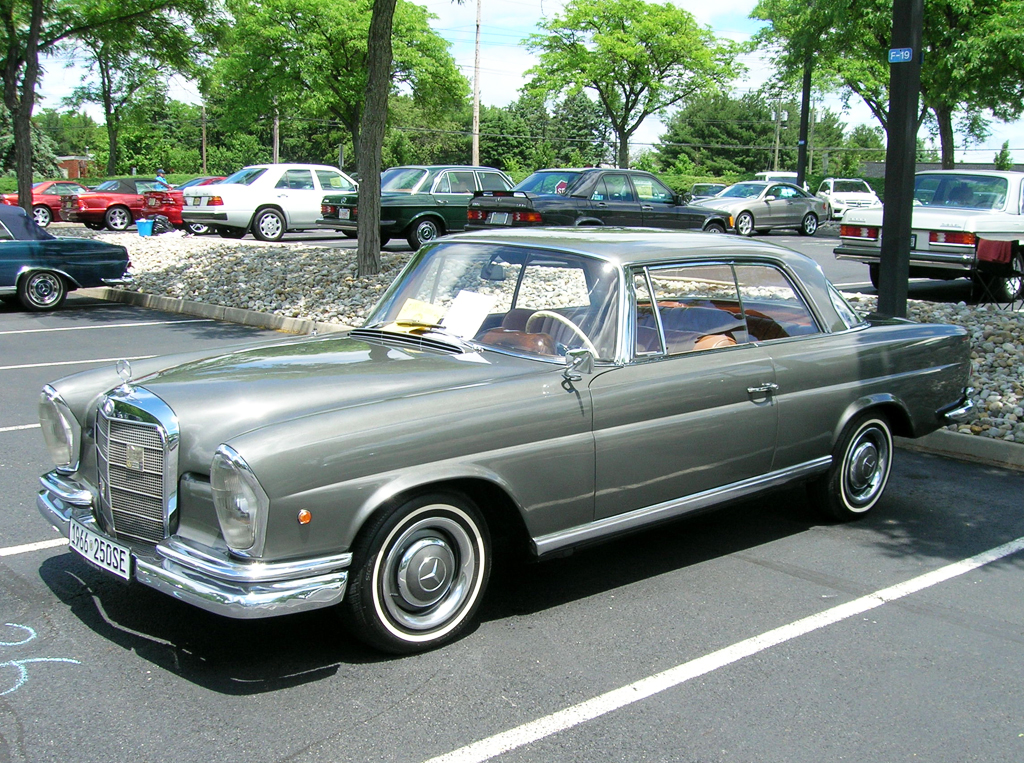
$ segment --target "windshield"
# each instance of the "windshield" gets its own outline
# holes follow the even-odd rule
[[[531,175],[516,186],[513,190],[541,194],[565,194],[568,190],[577,180],[581,173],[572,171],[555,171],[553,172],[538,172]]]
[[[851,180],[837,180],[834,184],[834,193],[872,193],[871,189],[865,181]]]
[[[703,184],[695,184],[690,191],[694,195],[713,195],[718,193],[724,189],[725,185]]]
[[[915,179],[914,198],[915,204],[933,207],[956,207],[989,210],[998,210],[1003,208],[1006,202],[1009,182],[1003,177],[954,173],[956,174],[918,174]]]
[[[619,270],[612,265],[577,255],[496,244],[448,242],[421,250],[389,289],[364,326],[402,333],[442,332],[490,348],[521,354],[553,358],[565,355],[568,350],[586,346],[600,359],[611,359],[615,355],[618,319]]]
[[[231,184],[250,185],[267,171],[266,168],[256,167],[248,167],[238,171],[224,179],[221,183],[226,185]]]
[[[401,192],[410,193],[414,192],[428,174],[426,169],[419,168],[391,168],[381,175],[381,192]]]
[[[766,187],[767,183],[752,182],[747,183],[738,183],[728,188],[717,196],[721,198],[750,198],[757,197]]]
[[[120,184],[118,180],[108,180],[95,187],[95,191],[110,191],[117,190]]]

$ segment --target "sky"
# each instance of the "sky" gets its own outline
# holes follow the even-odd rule
[[[503,106],[519,98],[518,91],[525,83],[524,73],[535,64],[536,58],[520,42],[537,30],[538,21],[556,15],[563,6],[563,0],[481,0],[480,96],[482,105]],[[477,0],[466,0],[460,5],[452,0],[426,0],[422,3],[435,17],[431,25],[438,35],[450,42],[452,55],[465,76],[472,82],[474,67]],[[672,0],[675,4],[692,13],[698,22],[710,27],[719,37],[746,42],[762,24],[748,17],[757,0]],[[1016,162],[1024,163],[1024,121],[1007,124],[992,120],[990,138],[966,152],[957,150],[957,161],[990,162],[1004,141],[1008,141]],[[59,61],[51,60],[40,87],[43,107],[60,108],[60,99],[70,93],[80,76],[76,68],[66,69]],[[864,104],[854,96],[847,111],[836,96],[825,100],[823,105],[838,113],[849,128],[862,123],[877,127],[877,122]],[[741,59],[748,69],[748,75],[734,83],[734,93],[741,93],[759,87],[769,74],[768,67],[756,52]],[[633,154],[656,143],[665,126],[658,119],[648,118],[634,136],[631,145]],[[190,83],[175,80],[172,84],[172,97],[198,103],[198,93]],[[94,118],[102,120],[101,114],[93,114]]]

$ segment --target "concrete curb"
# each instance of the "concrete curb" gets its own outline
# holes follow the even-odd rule
[[[78,294],[102,300],[139,306],[166,312],[237,323],[242,325],[302,335],[313,333],[334,333],[348,331],[351,327],[340,324],[288,317],[245,309],[228,307],[107,287],[79,289]]]
[[[351,327],[339,324],[313,321],[307,319],[291,318],[239,308],[233,308],[106,287],[77,290],[79,294],[107,301],[129,304],[167,312],[236,323],[247,326],[303,335],[312,333],[314,329],[319,333],[334,333],[348,331]],[[964,434],[942,429],[918,439],[895,437],[895,445],[900,448],[1010,469],[1024,471],[1024,445],[973,435]]]

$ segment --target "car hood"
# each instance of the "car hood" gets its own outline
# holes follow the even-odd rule
[[[172,408],[179,422],[182,456],[191,469],[206,469],[217,446],[247,432],[306,416],[405,397],[428,395],[442,390],[486,384],[509,377],[558,369],[552,364],[487,352],[452,353],[436,350],[411,348],[335,335],[255,347],[186,362],[138,379],[134,384],[157,395]]]
[[[1024,229],[1024,218],[1018,215],[1009,215],[1002,211],[939,207],[913,206],[912,225],[913,229],[986,233],[1014,231],[1019,235]],[[880,205],[848,212],[843,224],[869,226],[882,226],[883,207]]]
[[[726,212],[742,208],[752,203],[761,203],[760,199],[756,197],[746,198],[726,198],[710,197],[712,198],[703,199],[693,205]]]

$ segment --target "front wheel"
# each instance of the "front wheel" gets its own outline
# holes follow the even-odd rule
[[[252,226],[254,236],[261,241],[273,242],[280,241],[286,231],[286,224],[283,214],[278,210],[271,208],[266,208],[258,211]]]
[[[105,214],[104,219],[106,227],[110,230],[119,232],[124,231],[132,224],[133,220],[130,210],[122,206],[115,206],[108,209]]]
[[[736,234],[749,237],[753,235],[755,230],[754,218],[750,212],[744,211],[739,214],[736,219],[735,224]]]
[[[996,302],[1013,302],[1024,298],[1024,258],[1024,254],[1018,250],[1013,253],[1010,264],[1012,273],[1006,276],[988,276],[982,275],[981,277],[987,279],[985,286],[987,291]]]
[[[42,205],[38,205],[33,208],[33,217],[35,221],[39,226],[44,228],[48,227],[52,220],[52,213],[48,206]]]
[[[808,213],[803,219],[800,226],[799,231],[800,234],[806,236],[813,236],[816,232],[818,228],[818,219],[816,215],[812,213]]]
[[[726,232],[725,228],[722,224],[715,222],[711,222],[704,227],[704,232],[720,234]]]
[[[477,508],[467,499],[455,493],[433,493],[414,498],[390,513],[383,513],[369,524],[354,548],[352,573],[347,594],[342,605],[347,625],[356,637],[376,649],[395,654],[407,654],[431,649],[457,638],[469,626],[482,600],[491,569],[491,547],[487,526]]]
[[[204,235],[211,232],[210,226],[198,223],[186,223],[187,230],[192,234],[197,235]]]
[[[893,449],[892,435],[885,415],[869,412],[855,417],[847,426],[833,451],[833,461],[828,471],[811,484],[811,491],[825,513],[834,519],[845,520],[856,519],[870,511],[877,503],[885,489],[891,468]]]
[[[414,251],[417,250],[426,243],[435,239],[443,232],[437,222],[431,219],[423,219],[414,223],[408,235],[407,240],[409,245]]]
[[[18,284],[18,299],[25,308],[34,312],[56,310],[63,304],[67,295],[67,287],[62,277],[55,273],[47,271],[41,271],[32,273],[22,278]]]

